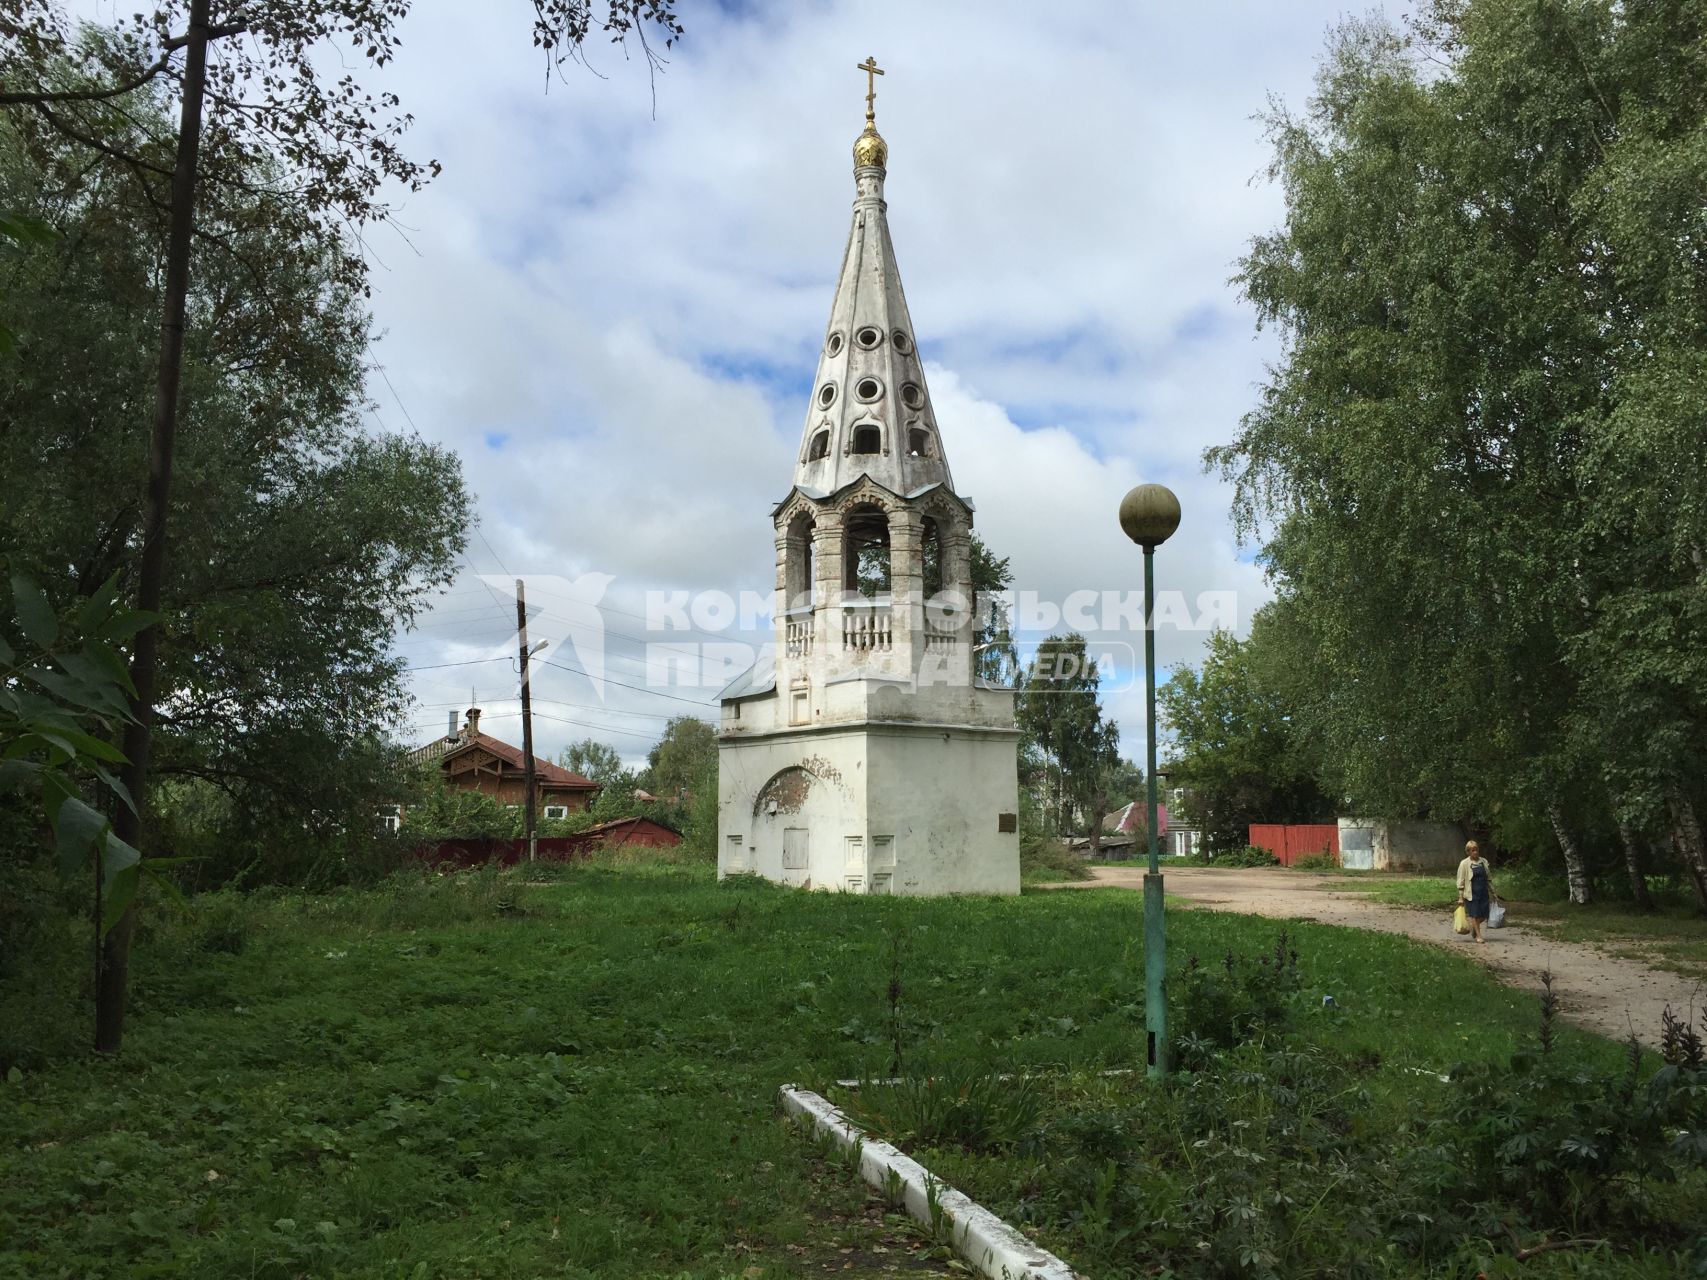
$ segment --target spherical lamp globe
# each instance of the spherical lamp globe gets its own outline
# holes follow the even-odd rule
[[[1151,483],[1136,486],[1127,493],[1120,504],[1119,517],[1121,528],[1131,540],[1148,550],[1152,550],[1170,537],[1178,527],[1182,515],[1178,498],[1166,486]]]

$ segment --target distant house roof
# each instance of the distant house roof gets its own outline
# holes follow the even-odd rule
[[[521,749],[479,731],[479,709],[471,709],[467,724],[455,734],[447,735],[409,753],[409,759],[416,764],[436,764],[442,769],[458,756],[476,749],[483,750],[514,769],[525,770],[525,756]],[[598,784],[573,771],[536,756],[533,761],[537,783],[554,789],[596,791],[600,789]]]
[[[476,733],[441,755],[441,761],[447,761],[472,748],[482,748],[517,769],[525,769],[525,757],[520,749],[483,733]],[[598,790],[598,784],[566,768],[535,756],[534,765],[536,780],[543,784],[547,783],[559,787]]]
[[[1122,835],[1135,835],[1146,830],[1146,806],[1144,802],[1134,801],[1115,812],[1105,815],[1102,825],[1104,832]],[[1167,805],[1158,804],[1158,827],[1163,833],[1171,829]]]
[[[1129,803],[1118,811],[1105,815],[1102,822],[1103,831],[1114,834],[1132,834],[1142,829],[1144,813],[1137,801]]]

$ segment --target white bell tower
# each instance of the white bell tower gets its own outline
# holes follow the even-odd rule
[[[988,685],[975,677],[970,546],[973,503],[955,492],[890,240],[884,195],[887,146],[874,125],[874,60],[869,60],[866,126],[855,142],[853,219],[789,492],[773,511],[776,553],[774,663],[754,667],[723,692],[720,740],[719,874],[754,873],[787,884],[862,893],[1016,893],[1019,887],[1017,824],[1017,743],[1011,690]]]

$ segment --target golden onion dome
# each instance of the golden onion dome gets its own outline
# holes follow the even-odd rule
[[[886,166],[888,150],[886,142],[877,131],[873,122],[868,119],[865,128],[856,140],[853,149],[853,155],[856,168],[870,166],[881,168]]]

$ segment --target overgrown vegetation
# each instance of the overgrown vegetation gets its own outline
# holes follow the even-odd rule
[[[1246,844],[1234,846],[1217,851],[1205,849],[1184,860],[1195,865],[1228,868],[1243,868],[1270,867],[1279,865],[1279,859],[1271,851]]]
[[[1668,1011],[1657,1072],[1633,1041],[1622,1052],[1586,1055],[1565,1044],[1551,987],[1544,991],[1536,1033],[1514,1052],[1480,1055],[1466,1032],[1450,1072],[1410,1064],[1417,1037],[1399,1031],[1382,1047],[1344,1033],[1349,1004],[1310,988],[1292,939],[1283,932],[1270,950],[1251,959],[1232,949],[1213,965],[1188,957],[1173,1007],[1183,1074],[1164,1084],[1130,1073],[1094,1078],[1036,1075],[1023,1082],[1024,1108],[1009,1114],[980,1101],[984,1082],[953,1076],[887,1090],[867,1085],[845,1103],[884,1134],[897,1133],[926,1165],[1015,1220],[1091,1275],[1281,1278],[1309,1274],[1393,1276],[1567,1274],[1661,1277],[1707,1270],[1707,1079],[1699,1033]]]
[[[374,889],[206,894],[144,913],[124,1060],[82,1056],[87,941],[65,932],[0,982],[0,1274],[95,1277],[124,1267],[186,1277],[467,1274],[473,1257],[484,1274],[815,1275],[863,1240],[864,1191],[846,1178],[808,1179],[809,1148],[773,1111],[776,1086],[884,1076],[892,1060],[889,937],[902,935],[900,1029],[908,1076],[959,1078],[967,1096],[928,1102],[963,1163],[988,1144],[1011,1152],[982,1174],[961,1180],[946,1150],[938,1170],[998,1208],[1043,1215],[1062,1188],[1039,1182],[1021,1139],[1059,1117],[1061,1086],[1044,1082],[1036,1127],[981,1078],[1021,1072],[1071,1080],[1143,1065],[1143,982],[1132,895],[1088,890],[990,901],[854,898],[795,893],[746,878],[717,885],[709,868],[626,864],[393,878]],[[1404,1113],[1443,1087],[1405,1068],[1510,1056],[1530,1034],[1533,1002],[1497,987],[1471,964],[1401,940],[1300,925],[1296,1035],[1334,1061],[1378,1063],[1355,1077]],[[1175,956],[1267,953],[1275,932],[1267,922],[1187,911],[1169,915]],[[1121,1275],[1085,1227],[1040,1226],[1053,1246],[1094,1275]],[[1584,1071],[1620,1070],[1617,1047],[1562,1029],[1556,1054]],[[1138,1080],[1110,1085],[1134,1110],[1163,1114]],[[1318,1006],[1324,988],[1340,1002],[1331,1017]]]

